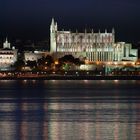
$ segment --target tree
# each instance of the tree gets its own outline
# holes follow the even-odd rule
[[[35,61],[27,61],[27,66],[29,66],[31,68],[36,68],[37,66],[37,62]]]
[[[59,59],[59,62],[64,63],[74,63],[74,59],[76,59],[71,55],[67,55],[63,56],[63,57]]]
[[[52,57],[53,56],[48,55],[45,57],[40,58],[42,59],[38,59],[38,63],[37,61],[38,65],[48,66],[52,66],[51,65],[54,61]]]
[[[22,60],[18,59],[15,63],[14,66],[16,69],[17,70],[21,70],[23,66],[24,67],[25,66],[25,62]]]
[[[54,63],[54,61],[52,57],[53,56],[47,55],[45,59],[45,63],[47,66],[51,66],[52,63]]]
[[[49,55],[45,56],[47,57],[43,57],[40,59],[38,59],[37,64],[39,69],[44,70],[49,70],[54,62],[53,57]]]
[[[78,58],[75,58],[74,60],[74,64],[76,65],[80,65],[85,63]]]
[[[63,64],[66,63],[72,63],[76,65],[79,65],[85,63],[83,62],[78,58],[75,58],[71,55],[65,55],[65,56],[59,59],[59,62]]]
[[[37,63],[40,67],[40,65],[45,65],[45,57],[41,57],[43,58],[38,59]]]

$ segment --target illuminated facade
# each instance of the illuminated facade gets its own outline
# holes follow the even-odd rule
[[[3,49],[10,49],[11,48],[11,44],[9,43],[7,37],[5,41],[3,44]]]
[[[30,61],[36,61],[37,63],[38,59],[42,59],[40,58],[45,57],[50,54],[48,53],[50,52],[38,51],[33,51],[35,52],[29,51],[25,51],[24,54],[24,60],[25,62]]]
[[[0,69],[6,70],[10,68],[12,64],[13,65],[17,60],[17,51],[14,47],[12,48],[11,49],[11,44],[9,43],[7,39],[6,40],[3,44],[3,48],[1,49],[0,50]]]
[[[78,33],[77,31],[74,33],[70,31],[58,31],[58,27],[56,22],[55,22],[53,18],[51,23],[50,30],[50,52],[55,54],[58,57],[62,57],[62,56],[67,54],[71,54],[76,57],[81,57],[85,58],[90,61],[99,61],[103,62],[114,61],[121,61],[125,60],[130,61],[136,61],[138,56],[138,53],[137,49],[132,49],[132,48],[131,44],[126,44],[125,42],[121,42],[115,43],[115,32],[113,28],[112,31],[113,32],[108,33],[106,29],[104,33],[99,32],[95,34],[93,30],[89,34],[85,29],[85,32],[83,33]]]

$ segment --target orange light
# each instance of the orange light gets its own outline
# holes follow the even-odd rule
[[[57,61],[55,61],[55,65],[58,65],[60,63]]]
[[[98,65],[101,63],[98,61],[95,63]]]
[[[123,65],[126,65],[126,62],[123,62]]]
[[[111,62],[106,63],[109,65],[111,65]]]
[[[89,60],[85,60],[85,64],[89,64]]]

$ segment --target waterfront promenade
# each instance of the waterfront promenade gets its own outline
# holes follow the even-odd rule
[[[140,80],[140,75],[138,75],[138,73],[131,72],[127,73],[123,74],[125,73],[119,74],[115,73],[111,75],[107,75],[103,73],[97,73],[97,74],[90,72],[75,71],[73,72],[1,72],[0,75],[0,80]]]

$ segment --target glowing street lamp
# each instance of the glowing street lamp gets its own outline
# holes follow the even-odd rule
[[[57,61],[55,61],[55,65],[58,65],[60,63]]]

